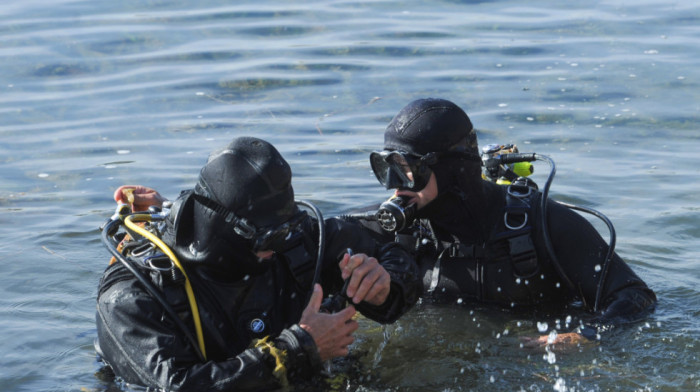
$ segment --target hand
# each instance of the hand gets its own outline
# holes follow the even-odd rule
[[[138,185],[122,185],[114,192],[114,200],[118,203],[128,203],[134,212],[145,211],[151,206],[156,206],[160,207],[167,199],[162,196],[154,189]]]
[[[522,338],[524,347],[529,348],[543,348],[548,345],[552,345],[556,348],[565,351],[590,342],[590,341],[580,334],[575,332],[571,332],[569,333],[565,333],[557,334],[555,338],[551,341],[549,335],[541,336],[534,338],[526,337]]]
[[[345,254],[339,265],[343,279],[350,279],[346,293],[347,297],[355,304],[365,301],[373,305],[380,305],[385,302],[390,292],[390,287],[391,279],[389,273],[378,263],[377,259],[373,257],[369,257],[365,254],[357,254],[352,256]]]
[[[349,306],[339,312],[331,314],[319,312],[323,297],[322,289],[320,285],[316,284],[309,303],[303,312],[299,325],[311,335],[318,349],[320,357],[323,361],[337,357],[346,356],[349,352],[348,346],[354,341],[353,333],[359,326],[357,322],[352,319],[356,312],[353,306]]]

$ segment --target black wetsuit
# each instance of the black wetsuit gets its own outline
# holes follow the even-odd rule
[[[575,304],[589,312],[586,325],[607,326],[641,319],[653,311],[656,303],[656,295],[615,252],[609,264],[606,278],[595,310],[599,281],[604,268],[608,245],[588,220],[575,211],[552,200],[548,200],[547,215],[549,235],[558,263],[554,262],[547,251],[541,222],[540,192],[535,191],[520,210],[507,202],[507,187],[481,180],[482,192],[447,192],[418,212],[421,218],[394,238],[416,250],[416,258],[423,276],[423,298],[444,302],[473,302],[491,304],[510,309],[556,310]],[[362,220],[371,230],[381,233],[375,222]],[[506,227],[504,216],[509,208],[511,212],[509,217],[511,229]],[[522,211],[528,212],[528,220],[524,223]],[[385,233],[384,241],[393,237]]]
[[[195,257],[175,243],[187,229],[185,224],[178,228],[183,218],[175,217],[163,238],[173,248],[185,267],[195,294],[201,319],[207,358],[206,362],[201,361],[184,333],[178,328],[159,302],[153,298],[121,263],[115,263],[107,269],[100,283],[97,301],[97,351],[118,376],[127,382],[166,390],[197,391],[265,390],[280,388],[285,378],[293,382],[317,373],[321,365],[317,349],[310,335],[297,324],[309,298],[316,262],[318,233],[315,221],[310,218],[305,222],[305,233],[289,251],[264,264],[249,260],[248,250],[187,262]],[[381,323],[393,322],[414,304],[419,295],[420,281],[415,263],[402,247],[395,244],[380,245],[356,225],[330,218],[326,223],[326,250],[321,279],[324,295],[338,293],[343,285],[338,264],[346,249],[376,257],[391,276],[391,293],[382,307],[362,303],[355,306],[364,316]],[[173,282],[169,275],[143,270],[149,275],[194,334],[192,315],[182,282]],[[268,336],[275,348],[285,351],[286,378],[272,372],[277,365],[269,349],[253,347],[256,340]],[[184,210],[183,217],[191,213],[191,195],[186,193],[173,207],[173,211]]]

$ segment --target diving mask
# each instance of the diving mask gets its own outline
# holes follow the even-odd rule
[[[435,153],[430,153],[423,156],[419,156],[396,150],[392,151],[386,150],[373,152],[370,155],[370,162],[372,170],[380,183],[387,189],[398,189],[416,191],[422,190],[428,183],[432,172],[429,166],[437,162],[437,158]]]

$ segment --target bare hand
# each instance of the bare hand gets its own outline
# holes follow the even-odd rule
[[[322,289],[320,285],[316,284],[309,303],[303,312],[299,325],[311,335],[318,349],[320,357],[323,361],[337,357],[346,356],[349,352],[348,346],[355,340],[352,335],[359,327],[358,323],[352,319],[356,312],[353,306],[349,306],[339,312],[331,314],[319,312],[323,297]]]
[[[390,287],[391,279],[389,273],[378,263],[377,259],[373,257],[369,257],[365,254],[357,254],[352,256],[345,254],[339,265],[343,279],[350,279],[346,293],[347,297],[355,304],[365,301],[373,305],[380,305],[385,302],[390,292]]]
[[[548,335],[531,338],[527,337],[522,339],[523,341],[523,346],[527,348],[545,348],[548,344],[560,350],[568,350],[590,342],[589,340],[579,333],[571,332],[569,333],[565,333],[557,334],[555,338],[550,341],[550,337]]]
[[[161,206],[163,202],[167,200],[154,189],[138,185],[122,185],[114,192],[114,200],[118,203],[128,203],[134,212],[145,211],[151,206]]]

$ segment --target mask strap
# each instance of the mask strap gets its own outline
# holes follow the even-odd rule
[[[216,213],[224,217],[226,223],[233,224],[235,233],[246,239],[250,239],[254,237],[257,231],[256,227],[245,219],[246,218],[239,217],[232,211],[231,211],[210,198],[205,183],[204,185],[201,180],[196,185],[194,191],[194,197],[199,202]]]

